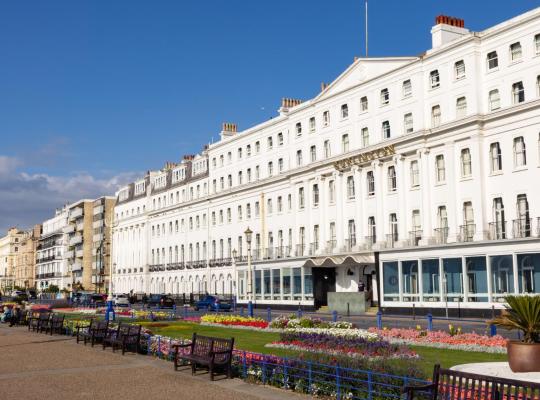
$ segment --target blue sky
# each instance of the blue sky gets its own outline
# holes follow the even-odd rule
[[[58,205],[81,197],[112,193],[117,185],[148,169],[160,168],[165,160],[178,161],[182,155],[199,151],[202,145],[217,137],[222,121],[236,122],[241,129],[275,116],[281,97],[310,98],[318,92],[321,81],[330,82],[352,62],[354,55],[363,55],[363,0],[264,0],[149,1],[77,0],[55,1],[28,0],[0,3],[0,230],[12,225],[28,226],[49,216]],[[481,30],[540,5],[539,1],[525,0],[451,0],[370,0],[370,56],[416,55],[430,47],[430,29],[437,14],[463,17],[467,28]]]

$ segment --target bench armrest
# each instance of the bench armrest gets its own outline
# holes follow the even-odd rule
[[[407,400],[411,400],[413,399],[413,395],[415,392],[428,391],[432,391],[436,389],[437,385],[433,383],[424,385],[407,386],[403,387],[402,392],[402,393],[408,395],[406,396]]]

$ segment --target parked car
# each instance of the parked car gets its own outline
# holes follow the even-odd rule
[[[107,295],[105,294],[79,292],[78,292],[72,295],[72,299],[74,303],[81,306],[85,306],[104,307],[106,304]]]
[[[231,309],[231,304],[215,295],[208,295],[203,298],[195,303],[194,309],[196,310],[203,309],[219,311],[219,310],[228,311]]]
[[[155,294],[149,296],[147,303],[148,306],[153,307],[169,308],[173,308],[173,307],[175,303],[173,299],[171,297],[166,295]]]
[[[119,307],[129,307],[130,305],[129,296],[125,294],[117,294],[119,295],[115,295],[114,300],[115,305]]]

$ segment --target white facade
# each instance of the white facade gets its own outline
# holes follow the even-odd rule
[[[69,290],[72,282],[68,265],[69,252],[68,235],[65,231],[68,226],[68,222],[69,210],[67,206],[56,212],[56,216],[43,222],[43,227],[42,234],[39,240],[36,253],[36,289],[43,290],[52,285],[56,285],[60,290],[65,289]]]
[[[327,291],[358,291],[358,283],[362,280],[383,307],[440,307],[450,297],[451,307],[488,308],[498,303],[504,292],[540,291],[540,8],[479,33],[466,31],[461,20],[439,18],[432,31],[434,47],[421,56],[358,59],[316,98],[303,102],[284,98],[279,116],[239,133],[234,124],[224,124],[220,142],[212,144],[200,155],[147,174],[143,195],[136,182],[118,192],[117,225],[114,235],[115,291],[234,293],[240,302],[247,301],[246,243],[243,231],[252,229],[255,302],[266,304],[325,305]],[[489,260],[497,254],[510,254],[513,286],[502,282],[509,277],[465,258],[446,269],[444,259],[448,254],[472,255]],[[448,287],[454,278],[459,292],[425,292],[429,285],[420,283],[430,264],[429,280]],[[516,264],[529,254],[526,277]],[[422,271],[422,259],[437,259],[436,265],[427,263]]]

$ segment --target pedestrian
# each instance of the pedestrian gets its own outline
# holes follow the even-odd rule
[[[9,321],[9,326],[12,327],[19,324],[21,316],[22,315],[21,310],[19,306],[15,306],[12,311],[12,313],[11,317]]]
[[[365,283],[364,285],[363,281],[359,281],[358,284],[358,291],[360,292],[364,292],[365,290]]]

